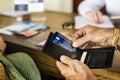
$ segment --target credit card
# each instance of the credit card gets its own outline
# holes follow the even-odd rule
[[[71,41],[69,40],[65,37],[59,33],[57,32],[56,31],[52,37],[51,36],[50,42],[51,42],[59,46],[72,52],[73,52],[73,49]]]

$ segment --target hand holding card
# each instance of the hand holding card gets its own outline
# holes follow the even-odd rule
[[[60,33],[56,32],[54,33],[50,33],[50,34],[43,48],[43,53],[45,53],[57,60],[59,60],[60,56],[65,55],[73,59],[76,59],[86,64],[88,67],[93,68],[109,68],[113,65],[112,64],[114,53],[115,48],[113,47],[101,48],[87,49],[83,49],[75,48],[72,46],[72,42],[62,35]]]

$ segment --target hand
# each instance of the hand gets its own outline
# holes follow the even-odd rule
[[[96,27],[94,26],[88,25],[84,27],[75,32],[75,35],[74,35],[76,39],[76,40],[73,41],[73,46],[76,47],[81,47],[87,44],[88,44],[89,47],[95,46],[99,46],[104,47],[111,46],[112,41],[113,37],[114,31],[113,29],[105,29]]]
[[[93,24],[103,23],[102,14],[100,11],[88,11],[86,14],[90,22],[95,23]]]
[[[71,41],[73,41],[75,39],[73,34],[70,34],[66,32],[62,32],[61,34]]]
[[[5,42],[4,42],[2,37],[0,37],[0,51],[3,53],[5,50],[6,46]]]
[[[84,64],[77,60],[73,60],[66,56],[61,56],[60,58],[61,62],[58,61],[56,62],[57,66],[61,73],[66,79],[67,80],[96,80],[96,78],[92,73],[88,67]]]

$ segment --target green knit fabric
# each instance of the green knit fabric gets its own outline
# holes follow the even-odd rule
[[[5,57],[2,55],[0,55],[0,60],[4,65],[6,71],[10,79],[11,80],[41,80],[40,74],[39,71],[36,66],[34,62],[31,57],[26,54],[21,52],[17,52],[17,53],[10,54]]]

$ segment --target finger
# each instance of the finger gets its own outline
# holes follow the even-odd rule
[[[66,69],[67,69],[68,66],[58,61],[56,61],[56,64],[59,70],[62,71]]]
[[[91,13],[89,16],[88,14],[88,19],[91,23],[95,23],[94,18],[93,20],[93,15]]]
[[[96,11],[94,13],[93,11],[92,18],[94,23],[97,24],[99,23],[99,19]]]
[[[81,49],[85,49],[88,45],[88,43],[85,44],[79,47]]]
[[[79,30],[75,32],[74,37],[77,39],[83,34],[81,29],[79,29]]]
[[[99,23],[103,23],[102,14],[100,11],[97,11],[98,21]]]
[[[86,48],[88,49],[93,47],[94,45],[95,47],[95,43],[91,42],[88,42],[88,44]]]
[[[87,39],[90,39],[86,36],[84,36],[80,38],[74,41],[73,40],[73,44],[72,42],[73,47],[79,47],[85,44],[90,40]]]
[[[67,65],[71,65],[71,63],[72,59],[66,56],[62,55],[60,58],[60,61],[65,64]]]
[[[73,35],[74,34],[68,34],[68,39],[71,41],[75,39]]]
[[[108,47],[112,45],[106,42],[101,42],[99,43],[95,43],[96,46],[104,47]]]
[[[89,44],[83,49],[89,49],[93,47],[93,45]]]
[[[75,32],[74,37],[77,39],[85,35],[86,35],[86,33],[84,29],[85,28],[83,28],[79,29],[79,30]]]
[[[77,32],[74,34],[74,38],[77,39],[80,37],[81,31],[80,34]]]
[[[62,62],[56,61],[56,63],[57,67],[61,70],[67,68],[67,65],[63,64]]]
[[[74,60],[75,70],[76,68],[78,72],[80,70],[78,69],[83,69],[87,67],[87,65],[80,61],[76,60]]]
[[[68,39],[71,40],[73,40],[74,37],[68,33],[64,32],[60,33]]]
[[[95,19],[94,19],[96,15],[95,16],[94,11],[90,11],[87,16],[88,16],[88,20],[92,23],[96,24]]]

